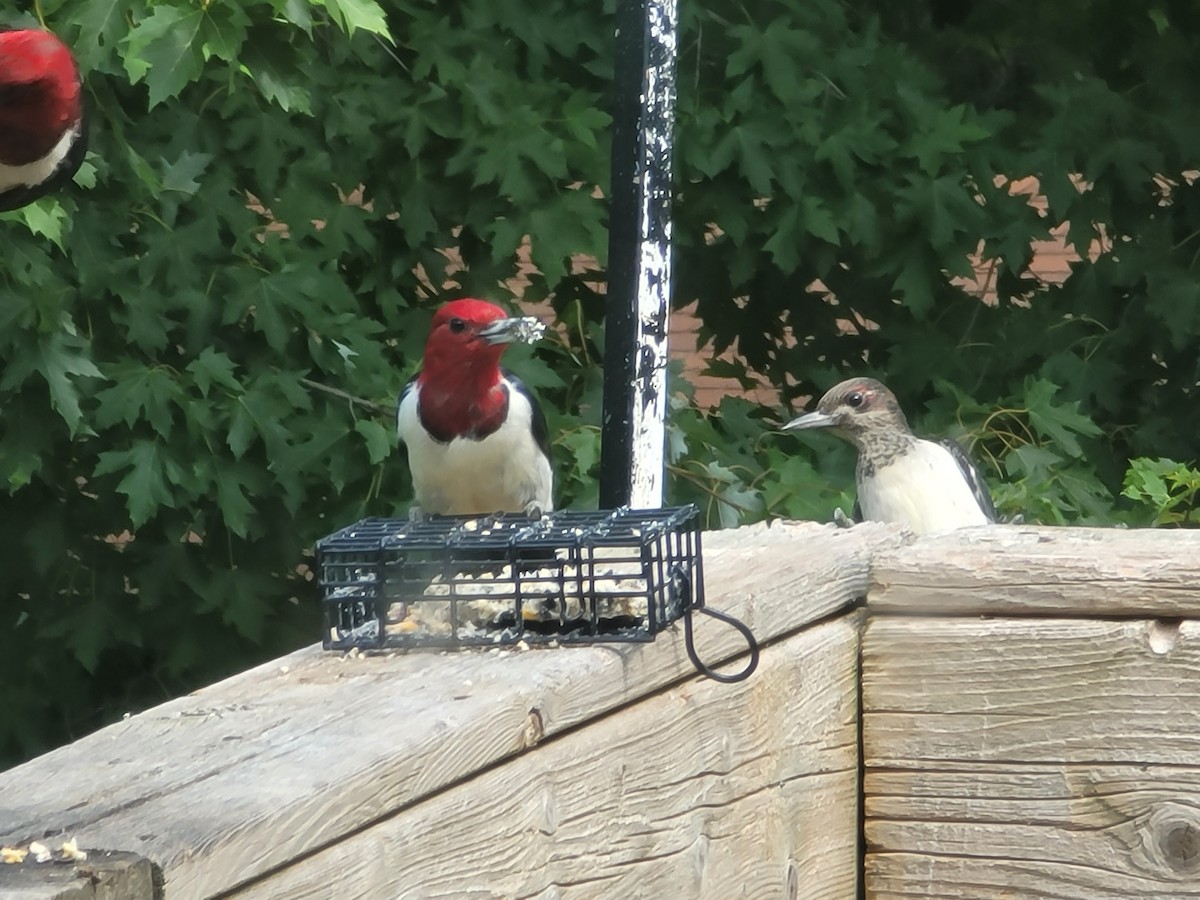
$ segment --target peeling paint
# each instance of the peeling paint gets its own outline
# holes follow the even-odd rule
[[[639,349],[633,386],[632,419],[632,486],[630,505],[634,508],[654,508],[662,505],[664,493],[665,433],[667,400],[668,324],[672,282],[671,223],[672,151],[676,88],[675,77],[677,8],[675,0],[647,0],[647,26],[646,67],[643,80],[641,145],[638,172],[640,199],[640,250],[637,295]]]

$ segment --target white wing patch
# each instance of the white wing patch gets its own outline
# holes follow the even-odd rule
[[[909,452],[899,455],[888,465],[878,469],[858,485],[859,501],[864,519],[907,524],[917,535],[976,525],[988,524],[991,520],[981,507],[957,462],[947,449],[931,441],[919,440]]]
[[[528,399],[510,384],[508,416],[498,430],[482,439],[455,438],[448,443],[440,443],[432,439],[421,425],[418,414],[419,387],[415,385],[402,397],[397,416],[398,437],[407,445],[417,504],[424,513],[436,515],[467,515],[500,512],[526,512],[532,505],[544,512],[552,511],[553,472],[550,461],[537,445],[532,432],[533,410]]]

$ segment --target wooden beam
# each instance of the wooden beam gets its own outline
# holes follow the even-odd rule
[[[230,900],[272,900],[328,896],[331,884],[343,897],[553,897],[576,900],[622,897],[711,898],[788,895],[789,878],[796,897],[842,900],[855,896],[858,871],[857,613],[812,628],[765,649],[757,675],[734,686],[693,678],[480,774],[232,894]]]
[[[909,545],[880,553],[874,561],[869,606],[876,611],[936,612],[963,615],[1029,613],[1081,616],[1200,616],[1200,530],[1059,528],[1024,526],[989,526],[918,538]]]
[[[1029,619],[977,621],[959,618],[888,617],[870,617],[863,639],[863,736],[867,895],[874,897],[1022,897],[1057,898],[1200,897],[1200,621]]]
[[[678,683],[695,681],[678,624],[651,643],[451,653],[419,652],[350,658],[310,647],[143,713],[0,775],[0,841],[9,844],[48,834],[75,836],[80,846],[131,850],[162,866],[170,900],[210,897],[307,855],[547,739]],[[871,553],[904,539],[898,530],[875,524],[845,530],[808,523],[778,523],[704,535],[707,602],[748,623],[762,641],[776,640],[850,605],[865,594]],[[745,645],[734,630],[703,618],[695,630],[700,657],[712,665],[744,655]]]

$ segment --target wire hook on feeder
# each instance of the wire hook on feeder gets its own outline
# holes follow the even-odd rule
[[[694,598],[683,615],[686,652],[698,672],[716,681],[723,683],[735,683],[747,679],[757,668],[760,655],[760,648],[756,638],[748,626],[732,615],[705,606],[702,599],[691,592],[691,576],[677,570],[674,574],[677,590],[682,589],[682,595]],[[740,671],[730,674],[723,674],[716,671],[703,662],[696,651],[694,640],[693,621],[693,613],[704,614],[730,625],[736,629],[747,642],[749,653],[747,664]]]
[[[735,683],[746,679],[757,669],[760,653],[758,642],[748,626],[733,616],[705,606],[697,606],[688,610],[684,617],[685,643],[688,655],[695,667],[702,674],[721,683]],[[694,646],[692,613],[704,614],[729,624],[739,631],[746,641],[749,649],[749,658],[745,667],[736,673],[726,675],[718,672],[708,666],[699,657]]]

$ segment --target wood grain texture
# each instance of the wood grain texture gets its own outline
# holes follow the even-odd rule
[[[963,614],[1042,613],[1087,616],[1134,615],[1200,616],[1200,530],[1101,529],[1018,526],[988,526],[917,539],[909,545],[881,552],[873,562],[869,605],[873,610],[937,612]]]
[[[239,900],[335,900],[375,897],[404,898],[676,898],[787,897],[791,877],[801,898],[841,900],[855,896],[858,866],[857,613],[791,637],[765,650],[758,674],[737,686],[692,679],[586,726],[460,784],[232,895]]]
[[[1200,897],[1200,621],[1025,619],[988,620],[873,616],[864,629],[862,683],[865,829],[868,845],[865,873],[868,897],[1057,898]]]
[[[11,843],[50,832],[74,835],[82,846],[131,850],[162,866],[171,900],[209,897],[360,830],[433,793],[553,736],[693,676],[678,624],[649,644],[447,653],[420,652],[351,658],[310,647],[153,709],[0,775],[0,840]],[[900,531],[876,524],[846,530],[806,523],[774,524],[705,535],[706,594],[709,604],[742,618],[763,641],[782,636],[845,607],[865,594],[871,552],[904,539]],[[709,664],[743,655],[744,645],[734,630],[703,618],[697,624],[697,649]]]

